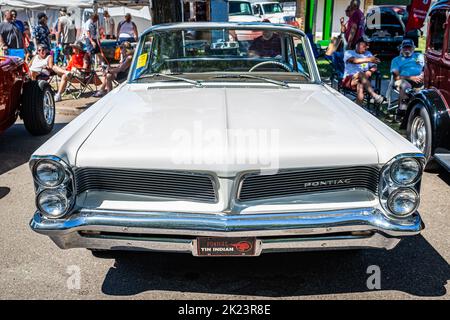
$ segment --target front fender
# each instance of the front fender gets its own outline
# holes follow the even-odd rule
[[[432,155],[436,152],[449,152],[450,148],[450,110],[444,98],[437,89],[432,88],[419,91],[412,94],[408,106],[406,114],[401,125],[401,129],[406,129],[408,122],[409,115],[415,106],[420,103],[426,108],[428,113],[430,116],[433,132],[432,131],[433,137]]]

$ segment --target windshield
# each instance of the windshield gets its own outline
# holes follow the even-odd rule
[[[269,4],[263,4],[263,6],[265,14],[269,14],[282,13],[283,11],[281,5],[277,3],[271,3]]]
[[[251,6],[249,2],[242,1],[233,1],[229,2],[229,15],[235,16],[238,15],[253,15],[252,9]]]
[[[195,29],[155,31],[144,36],[138,47],[137,58],[134,59],[131,80],[148,79],[145,81],[177,81],[174,77],[164,77],[161,75],[179,75],[188,76],[192,80],[209,80],[212,76],[222,75],[226,73],[249,74],[263,74],[274,80],[308,82],[312,81],[311,70],[311,64],[304,37],[290,32],[274,30],[254,29],[209,29],[202,28]]]

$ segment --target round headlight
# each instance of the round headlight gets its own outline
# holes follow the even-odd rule
[[[419,205],[419,196],[414,190],[410,189],[398,189],[392,193],[389,197],[388,202],[388,206],[391,212],[397,216],[401,217],[405,217],[415,212]]]
[[[55,187],[59,185],[64,181],[65,175],[65,171],[62,165],[54,161],[46,160],[42,160],[37,163],[34,170],[35,177],[38,183],[46,187]]]
[[[65,214],[69,206],[69,202],[65,194],[58,190],[44,190],[38,195],[37,200],[37,205],[41,213],[50,218],[59,218]]]
[[[397,161],[393,163],[390,170],[392,179],[396,184],[403,185],[408,185],[413,183],[417,180],[420,175],[421,171],[421,166],[419,162],[415,159],[411,158],[405,158]]]

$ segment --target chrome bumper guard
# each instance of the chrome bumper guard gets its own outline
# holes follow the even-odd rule
[[[46,219],[37,211],[30,223],[31,228],[36,232],[49,236],[61,249],[82,248],[116,250],[134,250],[175,252],[197,254],[197,237],[255,237],[257,241],[256,255],[267,252],[285,252],[290,251],[371,248],[393,249],[404,236],[417,235],[424,227],[418,212],[403,220],[395,220],[388,218],[377,209],[371,208],[316,212],[255,214],[247,215],[205,214],[158,212],[142,212],[83,209],[64,220]]]

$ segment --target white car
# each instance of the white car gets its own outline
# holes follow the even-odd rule
[[[321,81],[310,45],[304,33],[296,28],[262,23],[185,23],[151,27],[141,35],[128,80],[91,107],[44,144],[31,156],[30,167],[35,181],[37,210],[31,221],[31,229],[51,238],[60,248],[84,248],[102,250],[143,250],[191,253],[196,256],[256,256],[266,252],[306,250],[371,248],[393,249],[403,237],[417,235],[424,227],[417,211],[424,156],[408,141],[367,112]],[[253,40],[241,40],[237,34],[244,29],[254,35]]]
[[[254,14],[251,2],[247,1],[237,0],[229,0],[228,4],[229,8],[229,22],[262,22],[262,19]]]
[[[259,2],[252,2],[253,10],[255,15],[259,17],[264,21],[269,21],[272,23],[282,23],[280,24],[286,23],[286,19],[292,17],[292,15],[286,14],[283,9],[280,3],[276,1],[263,1]]]

